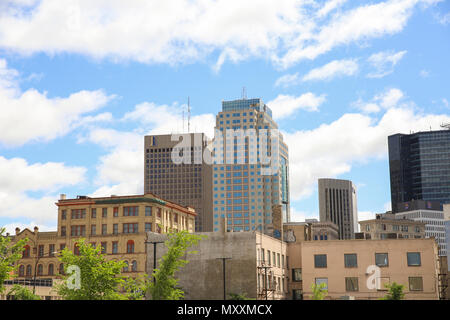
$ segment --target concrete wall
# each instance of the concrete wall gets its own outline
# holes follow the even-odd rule
[[[208,237],[190,249],[199,252],[195,254],[187,254],[186,259],[191,261],[176,274],[179,279],[179,284],[183,289],[185,293],[185,299],[190,300],[200,299],[201,300],[222,300],[224,295],[223,286],[223,262],[221,258],[232,258],[226,260],[225,264],[226,284],[226,290],[227,300],[229,293],[246,294],[251,298],[257,298],[256,247],[256,233],[252,232],[229,232],[225,233],[215,232],[208,232],[204,233],[195,233]],[[147,248],[148,257],[147,262],[147,273],[151,275],[153,268],[153,245],[148,243]],[[148,241],[162,241],[168,238],[166,236],[148,232]],[[157,244],[157,252],[156,257],[158,261],[167,251],[167,249],[164,244]]]

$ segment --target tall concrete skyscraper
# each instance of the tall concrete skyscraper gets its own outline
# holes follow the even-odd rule
[[[290,221],[289,202],[289,165],[288,148],[278,130],[278,126],[272,118],[272,110],[260,99],[248,99],[244,98],[232,101],[222,101],[222,110],[216,117],[215,135],[213,145],[214,154],[213,175],[213,195],[214,231],[218,230],[221,218],[227,218],[228,230],[233,231],[245,231],[258,230],[281,238],[280,224]]]
[[[210,163],[203,161],[204,155],[208,153],[208,141],[206,137],[203,133],[189,133],[187,134],[174,134],[145,136],[144,149],[144,186],[145,193],[152,193],[163,198],[177,203],[183,206],[189,206],[195,208],[197,214],[195,223],[197,232],[205,232],[212,231],[212,189],[211,184],[212,180],[211,176],[212,168]],[[181,163],[172,161],[175,160],[183,160]]]
[[[333,179],[319,179],[318,184],[320,221],[330,221],[336,224],[339,228],[339,239],[354,239],[354,233],[358,231],[358,219],[357,202],[356,189],[351,181],[347,180]]]
[[[395,213],[399,211],[398,204],[414,200],[437,201],[442,205],[450,202],[450,130],[438,130],[436,131],[427,131],[410,134],[397,134],[388,136],[390,179],[392,211]]]

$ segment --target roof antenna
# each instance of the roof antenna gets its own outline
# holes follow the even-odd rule
[[[188,95],[188,133],[190,133],[190,98]]]
[[[242,92],[242,99],[245,100],[247,99],[246,91],[246,87],[244,86],[243,85]]]
[[[184,127],[185,118],[184,115],[184,106],[183,104],[182,113],[182,130],[183,134],[185,130]]]

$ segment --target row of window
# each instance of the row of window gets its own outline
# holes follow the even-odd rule
[[[123,216],[139,216],[139,206],[127,206],[123,208]],[[71,209],[71,219],[86,219],[86,209]],[[152,216],[152,206],[145,206],[145,216]],[[97,218],[97,208],[91,208],[91,218],[93,219]],[[101,208],[102,218],[107,218],[108,212],[108,208]],[[113,207],[113,217],[119,217],[119,207]],[[61,220],[67,220],[67,210],[61,210]],[[161,208],[156,208],[157,217],[161,217]],[[178,215],[177,213],[174,213],[174,217],[177,219]]]
[[[134,234],[139,233],[139,223],[122,223],[122,233],[127,234]],[[71,231],[70,234],[72,237],[81,236],[86,236],[86,225],[74,225],[69,227]],[[101,224],[101,235],[108,235],[108,224]],[[91,225],[90,235],[93,236],[98,235],[97,230],[97,225]],[[119,224],[112,224],[113,228],[112,233],[114,235],[119,235]],[[145,232],[153,231],[152,228],[152,223],[145,222],[144,227],[145,225]],[[67,227],[62,225],[61,230],[61,236],[67,236]],[[155,232],[161,233],[161,227],[157,224]]]
[[[267,262],[268,266],[273,264],[273,266],[281,268],[285,268],[285,255],[268,250],[267,251],[267,256],[266,255],[266,250],[263,248],[257,250],[258,260],[262,262],[263,263]],[[287,264],[287,259],[288,257],[286,255],[286,262]],[[266,262],[266,256],[267,260]]]
[[[421,266],[421,256],[420,252],[407,252],[407,262],[408,266]],[[388,253],[375,253],[375,264],[380,267],[385,267],[389,266],[389,262]],[[344,266],[347,268],[357,268],[357,254],[344,254]],[[327,268],[327,254],[318,254],[314,256],[314,264],[315,268]]]

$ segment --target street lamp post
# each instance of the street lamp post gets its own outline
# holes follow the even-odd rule
[[[36,259],[37,257],[35,264],[34,270],[33,285],[33,294],[35,294],[36,282],[37,270],[37,266],[40,259],[40,258],[45,256],[45,253],[44,253],[41,255],[39,255],[39,252],[37,247],[36,254]],[[54,254],[53,255],[57,254],[57,251],[53,251],[55,252],[50,252],[48,253],[50,257],[50,254]]]
[[[225,269],[226,264],[226,260],[231,259],[233,258],[227,258],[223,257],[221,258],[217,258],[218,260],[222,260],[223,264],[223,294],[224,298],[222,299],[226,300],[226,267]]]
[[[153,270],[152,275],[156,268],[156,245],[159,243],[164,243],[164,241],[145,241],[145,244],[153,244],[154,252],[154,259]],[[154,275],[153,275],[153,279],[154,283],[156,283],[156,279]]]

